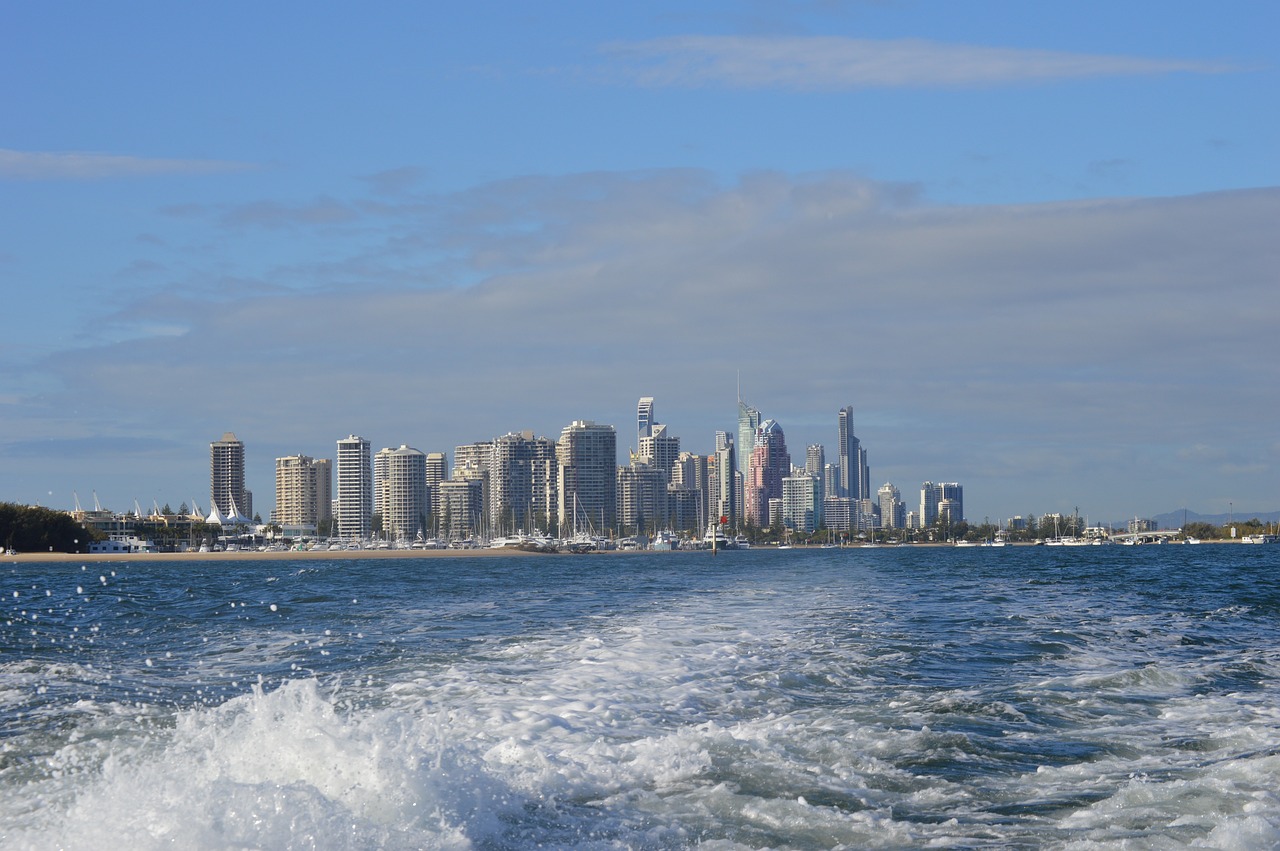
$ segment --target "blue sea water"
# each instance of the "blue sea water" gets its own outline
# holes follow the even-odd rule
[[[268,561],[142,561],[82,564],[0,563],[0,846],[7,849],[440,848],[1276,848],[1280,839],[1280,546],[1166,546],[1131,548],[898,548],[576,556]]]

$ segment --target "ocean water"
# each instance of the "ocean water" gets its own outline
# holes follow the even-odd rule
[[[1166,546],[1145,547],[801,550],[587,556],[60,564],[0,563],[0,847],[7,849],[324,849],[1189,848],[1280,848],[1280,546]]]

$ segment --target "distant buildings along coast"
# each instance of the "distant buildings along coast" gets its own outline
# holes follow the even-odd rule
[[[398,541],[481,539],[534,531],[558,535],[649,536],[668,530],[696,535],[723,520],[724,531],[735,535],[753,528],[810,534],[820,529],[852,536],[884,529],[922,528],[964,520],[963,488],[957,483],[922,483],[918,503],[906,503],[898,486],[888,482],[873,492],[867,450],[856,434],[852,405],[837,410],[833,428],[836,445],[831,462],[823,444],[807,445],[802,460],[791,456],[782,424],[739,397],[737,431],[716,431],[713,450],[706,454],[684,451],[680,440],[660,418],[654,397],[642,397],[637,404],[634,446],[621,464],[616,426],[581,420],[569,423],[555,440],[526,430],[455,447],[451,470],[445,451],[425,452],[406,443],[373,451],[369,440],[353,434],[337,440],[333,460],[301,454],[276,458],[276,502],[269,521],[289,536],[328,536],[355,541],[375,537]],[[254,496],[245,488],[245,445],[230,431],[211,444],[211,502],[223,518],[249,515]]]

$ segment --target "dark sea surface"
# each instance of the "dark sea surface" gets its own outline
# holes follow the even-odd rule
[[[738,848],[1275,848],[1280,846],[1280,545],[1047,548],[897,548],[529,557],[59,564],[0,562],[0,847],[5,849]]]

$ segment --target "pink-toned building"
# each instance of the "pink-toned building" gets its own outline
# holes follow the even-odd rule
[[[769,500],[783,498],[783,479],[790,475],[791,460],[786,448],[784,433],[780,425],[771,419],[762,423],[756,433],[754,446],[749,461],[745,486],[745,517],[758,527],[766,527],[770,524],[769,509]]]

